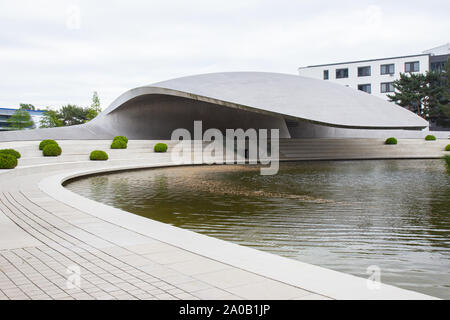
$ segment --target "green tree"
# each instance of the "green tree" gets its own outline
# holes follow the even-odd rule
[[[8,124],[9,122],[9,127],[14,130],[22,130],[27,128],[31,128],[35,125],[30,115],[26,110],[18,109],[17,109],[10,118],[7,119]]]
[[[83,108],[79,106],[73,105],[68,104],[68,105],[62,107],[59,113],[63,122],[63,126],[68,126],[80,124],[85,123],[87,120],[87,114],[88,108]]]
[[[66,126],[76,125],[85,123],[93,119],[101,112],[100,101],[97,92],[93,92],[92,103],[89,107],[85,108],[75,105],[70,104],[63,106],[58,110],[52,110],[47,108],[42,117],[40,123],[40,128],[48,128]],[[22,104],[24,108],[33,105],[28,105]]]
[[[425,118],[426,116],[426,111],[423,107],[423,101],[426,96],[425,86],[426,88],[426,76],[422,74],[408,74],[400,73],[400,78],[394,81],[394,87],[396,91],[392,94],[387,95],[390,101],[392,101],[401,106],[406,108],[411,111]]]
[[[430,121],[438,126],[445,127],[450,127],[450,107],[449,103],[450,99],[450,59],[448,59],[441,71],[430,71],[425,74],[400,74],[400,79],[394,81],[394,87],[396,90],[394,94],[388,95],[389,99],[397,104],[406,108]]]
[[[20,108],[18,109],[25,110],[30,110],[35,111],[36,109],[34,105],[30,104],[25,104],[21,103],[20,106]]]
[[[87,120],[86,122],[91,120],[93,119],[101,113],[100,101],[98,95],[99,94],[95,91],[94,91],[92,99],[92,103],[90,107],[88,108],[86,116]]]
[[[440,126],[450,128],[450,58],[448,58],[441,73],[441,84],[442,90],[439,101],[437,103],[435,109],[436,118],[435,119],[436,124]]]
[[[425,81],[426,85],[424,86],[423,91],[425,96],[423,100],[424,110],[426,110],[427,119],[434,122],[443,116],[440,104],[443,98],[444,88],[442,78],[442,73],[437,71],[431,71],[426,73],[425,77]]]
[[[47,109],[44,113],[40,121],[40,128],[45,128],[60,127],[64,125],[64,123],[59,112],[48,108]]]

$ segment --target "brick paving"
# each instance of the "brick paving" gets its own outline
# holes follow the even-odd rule
[[[110,247],[105,247],[107,241],[100,238],[100,245],[88,243],[92,235],[34,203],[22,192],[3,192],[0,196],[0,210],[17,225],[31,234],[43,244],[41,246],[0,251],[0,299],[196,299],[197,297],[179,287],[174,283],[144,271],[140,267],[152,265],[159,267],[155,263],[133,252],[110,243]],[[74,266],[80,268],[81,280],[80,287],[67,288],[68,268]],[[123,252],[121,256],[116,257],[110,254],[114,250]]]
[[[213,278],[221,278],[220,272],[226,272],[236,268],[194,254],[133,232],[94,217],[56,201],[31,185],[0,192],[0,211],[17,226],[37,240],[41,244],[34,246],[0,250],[0,299],[78,300],[145,299],[157,300],[184,299],[190,300],[205,299],[251,299],[252,295],[239,296],[239,285],[258,283],[270,286],[277,282],[239,269],[237,276],[246,280],[232,287],[198,279],[211,273]],[[311,296],[310,292],[280,283],[288,294],[287,298],[293,299]],[[73,270],[79,271],[80,282],[73,281]],[[199,272],[192,272],[198,267]]]

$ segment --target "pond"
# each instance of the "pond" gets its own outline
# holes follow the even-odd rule
[[[163,168],[105,174],[78,179],[68,183],[66,188],[86,197],[136,214],[207,235],[294,259],[366,278],[367,267],[375,265],[381,268],[381,282],[443,298],[450,299],[450,175],[446,172],[444,160],[379,160],[375,161],[319,161],[282,163],[278,175],[261,177],[258,166],[231,165]]]

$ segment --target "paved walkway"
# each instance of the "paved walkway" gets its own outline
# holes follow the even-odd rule
[[[62,158],[55,164],[41,163],[42,159],[33,153],[27,157],[28,144],[24,143],[22,150],[28,165],[0,173],[0,211],[3,215],[2,229],[9,230],[10,234],[2,233],[0,243],[0,278],[0,299],[253,299],[276,298],[280,299],[321,298],[313,293],[250,273],[192,253],[99,219],[57,201],[40,190],[37,184],[41,179],[51,174],[68,171]],[[80,287],[67,288],[68,277],[80,266],[81,278]],[[121,165],[122,160],[114,160],[107,164],[95,162],[78,163],[78,167],[89,168]],[[39,165],[29,165],[34,155]],[[125,161],[128,165],[132,163],[142,163],[142,161]],[[67,152],[68,146],[62,148]]]
[[[287,285],[199,256],[148,237],[133,232],[93,217],[57,202],[33,186],[23,186],[16,190],[2,192],[0,196],[0,209],[11,221],[36,240],[39,244],[0,251],[0,299],[19,299],[196,299],[200,298],[217,299],[277,298],[286,299],[313,297],[312,293]],[[68,268],[81,266],[81,284],[79,289],[67,289]],[[263,289],[277,289],[269,293]],[[255,291],[256,287],[264,290]]]
[[[59,201],[39,188],[39,183],[50,175],[68,175],[75,170],[118,168],[127,165],[149,165],[153,163],[169,162],[168,156],[150,153],[150,142],[131,142],[128,152],[112,152],[109,162],[87,162],[87,150],[107,148],[109,142],[89,141],[82,148],[78,142],[61,142],[64,154],[59,159],[51,158],[47,163],[37,150],[37,142],[23,142],[15,146],[23,154],[22,165],[13,170],[0,170],[0,299],[319,299],[338,298],[319,289],[324,286],[342,285],[342,289],[332,287],[330,292],[347,291],[343,284],[347,283],[350,292],[353,282],[360,284],[365,280],[263,253],[258,254],[257,250],[242,248],[244,255],[249,255],[248,259],[257,261],[234,260],[233,265],[219,261],[216,253],[207,250],[202,254],[160,240],[167,230],[157,226],[147,232],[137,232],[123,224],[115,221],[113,208],[107,210],[114,219],[105,219],[96,214]],[[258,260],[279,264],[281,274],[285,265],[294,264],[294,268],[303,267],[312,272],[303,272],[305,286],[289,284],[289,273],[285,281],[275,280],[277,267],[269,269],[275,276],[271,278],[262,272],[251,272],[259,269]],[[427,296],[392,287],[385,286],[400,298],[427,298]],[[320,273],[336,277],[336,283],[314,285],[322,279],[314,277]],[[117,219],[140,218],[123,212]],[[76,282],[76,273],[80,271],[80,287],[69,286]],[[223,248],[239,248],[225,243]],[[11,145],[0,143],[0,149]]]

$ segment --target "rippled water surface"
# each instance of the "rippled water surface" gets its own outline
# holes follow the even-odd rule
[[[70,190],[97,201],[143,216],[204,234],[328,268],[364,277],[368,266],[375,265],[381,267],[381,281],[387,283],[444,298],[450,299],[450,179],[442,160],[387,160],[379,161],[305,162],[282,164],[278,175],[272,176],[260,176],[258,166],[212,166],[153,169],[100,175],[73,181],[67,185]]]

